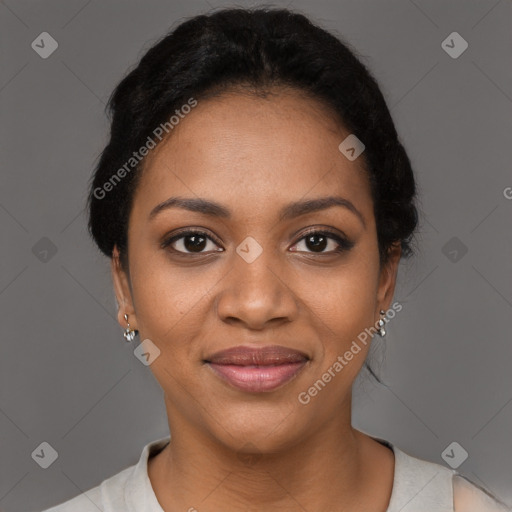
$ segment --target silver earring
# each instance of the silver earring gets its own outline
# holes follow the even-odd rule
[[[123,334],[123,337],[124,335],[126,341],[129,342],[133,341],[134,338],[137,333],[138,332],[130,328],[130,325],[128,321],[128,315],[124,313],[124,317],[127,323],[127,326]]]
[[[378,327],[379,327],[377,331],[380,336],[383,337],[386,335],[386,331],[384,328],[385,323],[383,319],[381,317],[377,323]],[[380,310],[380,315],[385,315],[385,311],[384,310]]]

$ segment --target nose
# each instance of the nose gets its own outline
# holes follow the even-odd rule
[[[290,322],[297,318],[299,307],[299,302],[293,291],[293,283],[289,283],[279,270],[279,266],[274,259],[265,255],[271,251],[265,251],[254,261],[248,263],[237,254],[233,255],[233,267],[223,280],[223,287],[217,297],[216,303],[217,313],[224,322],[232,324],[241,324],[250,330],[261,330],[270,326],[275,327],[280,324]]]

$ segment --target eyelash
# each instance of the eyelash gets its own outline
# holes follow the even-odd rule
[[[314,251],[292,251],[300,253],[304,252],[308,254],[316,254],[321,255],[342,253],[349,250],[354,246],[353,242],[338,235],[338,234],[326,229],[312,229],[304,233],[303,233],[301,237],[294,245],[296,245],[303,240],[312,235],[324,236],[333,240],[338,244],[338,247],[334,250],[315,253]],[[187,252],[179,251],[169,246],[182,238],[193,235],[199,235],[205,237],[220,246],[220,243],[204,231],[192,229],[188,229],[172,236],[161,243],[161,248],[170,248],[171,251],[179,255],[196,255],[207,254],[203,252]]]

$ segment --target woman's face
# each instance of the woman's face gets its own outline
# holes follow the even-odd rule
[[[282,92],[265,98],[233,93],[200,102],[173,130],[172,135],[150,154],[134,199],[128,230],[129,279],[113,258],[114,281],[120,306],[119,322],[125,328],[124,312],[129,314],[130,327],[139,330],[140,340],[148,339],[161,351],[150,367],[164,391],[170,423],[205,434],[238,451],[248,442],[267,452],[297,442],[332,419],[350,425],[350,387],[364,362],[369,346],[359,343],[362,349],[339,372],[332,369],[362,331],[375,325],[381,310],[390,307],[400,252],[395,250],[387,267],[379,268],[377,236],[369,183],[362,167],[362,156],[350,162],[337,147],[349,135],[330,118],[321,105],[294,92]],[[254,381],[251,389],[222,378],[208,362],[216,352],[239,346],[260,348],[273,345],[294,349],[307,358],[305,362],[287,365],[295,371],[289,380]],[[307,401],[304,395],[331,367],[331,380]],[[191,201],[188,208],[175,204],[156,208],[173,197]],[[336,198],[339,202],[307,209],[319,198]],[[222,207],[198,205],[199,199]],[[201,233],[177,237],[190,229]],[[257,370],[246,366],[244,375]],[[323,231],[315,237],[310,231]]]

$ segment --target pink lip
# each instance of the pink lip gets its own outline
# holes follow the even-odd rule
[[[293,378],[301,371],[309,359],[304,353],[281,346],[269,346],[256,349],[249,347],[239,346],[214,354],[205,361],[215,374],[235,387],[248,392],[260,392],[271,391],[279,387]]]

